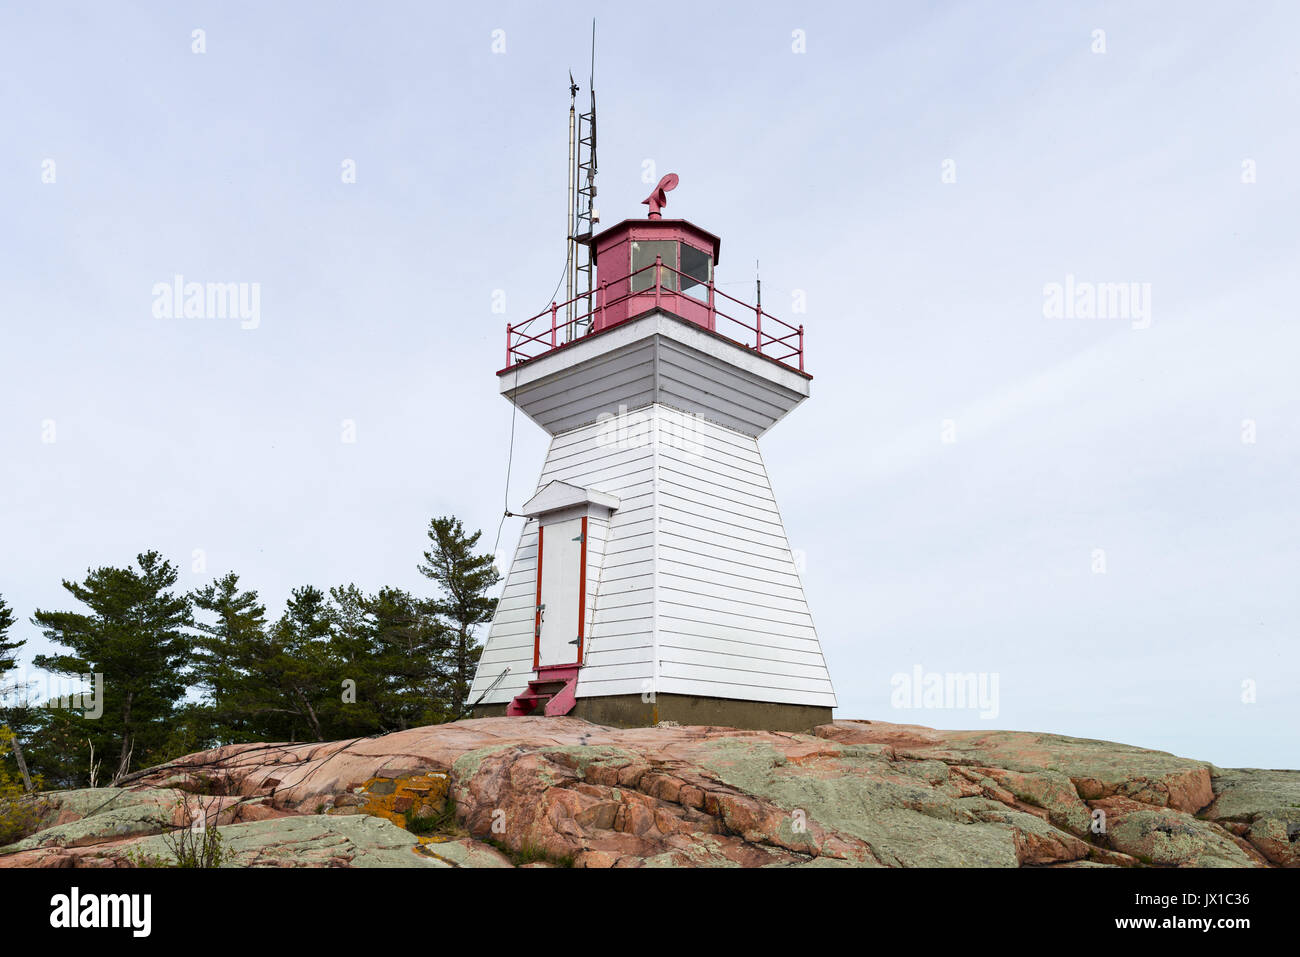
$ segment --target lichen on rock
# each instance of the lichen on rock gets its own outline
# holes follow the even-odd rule
[[[189,825],[187,795],[203,795],[203,809],[228,850],[222,866],[331,867],[735,867],[1300,866],[1300,771],[1221,770],[1203,762],[1125,745],[1062,736],[998,731],[948,731],[879,722],[836,721],[810,735],[700,727],[606,728],[571,718],[524,717],[469,720],[342,743],[230,745],[131,775],[122,787],[41,794],[36,832],[0,851],[0,867],[113,867],[166,862],[167,830]]]

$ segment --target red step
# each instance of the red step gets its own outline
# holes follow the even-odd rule
[[[529,681],[527,690],[516,696],[507,707],[507,716],[523,716],[535,713],[539,703],[543,706],[542,713],[547,716],[561,716],[570,712],[576,703],[575,695],[578,673],[577,666],[539,668],[537,678]]]

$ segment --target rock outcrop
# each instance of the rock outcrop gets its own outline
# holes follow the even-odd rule
[[[607,728],[570,718],[524,717],[471,720],[339,743],[228,745],[138,773],[118,787],[41,794],[38,830],[0,851],[0,867],[113,867],[171,863],[177,827],[217,827],[227,866],[742,866],[1147,866],[1224,867],[1300,866],[1300,771],[1219,770],[1204,762],[1108,742],[1017,732],[944,731],[879,722],[837,721],[806,735],[706,727]]]

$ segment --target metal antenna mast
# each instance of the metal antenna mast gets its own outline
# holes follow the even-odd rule
[[[600,217],[595,206],[597,162],[596,141],[596,106],[594,90],[595,22],[593,18],[589,91],[589,112],[577,115],[576,138],[576,156],[573,155],[574,129],[571,125],[570,204],[571,276],[573,287],[569,298],[580,297],[576,314],[586,314],[587,318],[582,323],[569,326],[571,337],[585,334],[589,329],[594,308],[594,272],[593,251],[589,243]],[[578,87],[571,85],[571,98],[575,100]],[[571,104],[571,124],[574,118]]]
[[[575,136],[576,95],[579,89],[569,71],[571,101],[569,115],[569,145],[567,175],[567,209],[566,232],[567,242],[565,275],[566,279],[565,318],[566,341],[572,337],[574,331],[571,322],[574,316],[574,290],[576,261],[578,251],[574,238],[576,230],[576,218],[575,187],[577,179],[576,171]]]

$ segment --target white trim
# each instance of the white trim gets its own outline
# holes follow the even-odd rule
[[[684,319],[656,310],[512,367],[499,375],[499,391],[534,422],[555,436],[582,429],[600,418],[643,409],[658,404],[705,416],[720,426],[750,437],[761,436],[810,395],[810,381],[806,375]]]
[[[621,500],[617,495],[591,488],[585,488],[558,480],[553,480],[547,484],[523,505],[517,514],[529,518],[537,517],[549,512],[588,504],[600,506],[612,512],[618,508]]]

